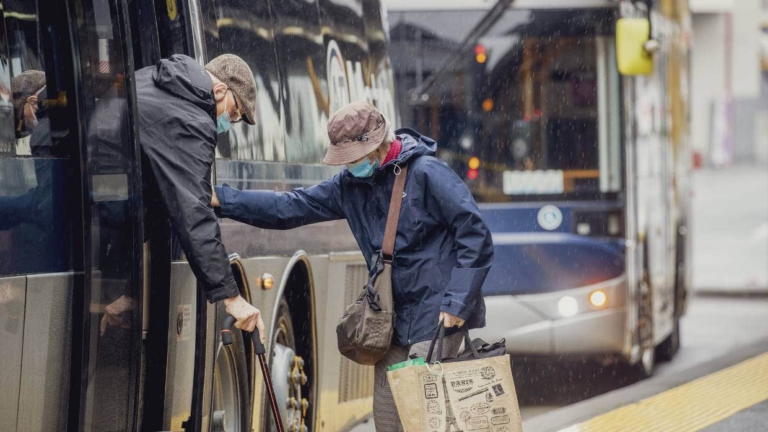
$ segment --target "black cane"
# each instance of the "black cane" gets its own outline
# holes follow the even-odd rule
[[[261,342],[259,329],[255,328],[251,335],[255,352],[258,357],[266,386],[273,416],[275,420],[278,432],[284,432],[283,425],[276,399],[267,362],[265,356],[266,351],[264,346]],[[233,316],[228,315],[224,320],[223,327],[221,331],[221,337],[223,345],[229,345],[233,343],[231,329],[236,320]]]

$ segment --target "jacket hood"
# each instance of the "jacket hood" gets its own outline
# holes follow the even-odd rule
[[[415,157],[422,156],[436,156],[437,143],[434,140],[419,133],[409,128],[396,129],[395,134],[401,141],[403,146],[399,155],[395,160],[388,162],[385,166],[396,163],[402,164]]]
[[[215,103],[212,93],[213,83],[203,67],[190,57],[183,55],[174,55],[166,59],[164,59],[157,63],[153,72],[153,79],[156,86],[182,99],[190,102],[202,109],[215,119]]]

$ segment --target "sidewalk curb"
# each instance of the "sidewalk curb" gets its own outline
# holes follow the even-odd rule
[[[715,297],[745,298],[757,298],[768,297],[768,287],[760,288],[751,289],[753,288],[741,289],[703,289],[695,290],[692,294],[696,297],[711,298]]]
[[[734,365],[768,351],[768,337],[712,360],[708,361],[676,374],[650,379],[571,405],[532,418],[523,422],[523,431],[528,432],[548,432],[560,430],[608,412],[619,407],[638,402],[649,397]]]

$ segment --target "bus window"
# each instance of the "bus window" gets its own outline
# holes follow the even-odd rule
[[[184,54],[192,56],[190,29],[188,23],[188,8],[189,6],[187,1],[177,1],[155,0],[155,15],[157,22],[157,29],[159,41],[161,58],[167,58],[175,54]]]
[[[0,60],[0,140],[3,144],[0,151],[0,275],[64,272],[72,269],[73,214],[79,203],[71,158],[73,151],[70,116],[58,100],[66,100],[66,92],[63,86],[67,73],[53,61],[52,45],[57,43],[38,31],[44,27],[40,20],[51,20],[52,8],[38,11],[35,3],[5,2],[4,6],[3,33],[7,38],[9,58]]]
[[[254,74],[257,87],[256,119],[257,125],[253,127],[244,123],[234,124],[227,136],[220,136],[217,147],[217,157],[226,159],[243,160],[283,161],[286,159],[281,109],[280,88],[275,52],[273,24],[267,1],[233,0],[208,0],[204,11],[215,16],[205,22],[206,44],[208,60],[225,53],[237,54],[249,65]]]
[[[50,125],[44,109],[40,109],[47,96],[45,68],[45,60],[40,50],[41,46],[37,30],[38,24],[37,20],[25,19],[23,13],[26,8],[19,5],[6,5],[6,11],[8,7],[18,6],[17,13],[6,14],[5,22],[8,39],[11,64],[11,88],[13,96],[14,130],[16,139],[15,148],[15,155],[40,156],[50,155]],[[27,12],[36,13],[32,10]]]
[[[328,75],[330,113],[334,112],[351,101],[370,100],[370,89],[365,86],[369,58],[363,18],[363,4],[362,0],[343,1],[339,0],[318,0],[320,8],[320,19],[323,30],[324,43],[327,51]]]
[[[80,180],[78,176],[76,111],[66,101],[74,101],[66,3],[4,1],[0,27],[0,347],[0,364],[11,366],[0,371],[0,415],[5,429],[50,430],[67,430],[67,412],[69,405],[69,361],[72,355],[71,340],[73,320],[72,305],[78,291],[76,272],[83,269],[75,258],[82,247]]]
[[[401,103],[401,112],[416,127],[437,140],[440,146],[439,153],[469,185],[479,202],[502,202],[525,199],[590,199],[621,190],[619,82],[615,64],[615,49],[610,32],[613,19],[609,12],[577,10],[509,10],[461,57],[450,63],[449,70],[437,71],[454,53],[471,26],[460,23],[473,14],[465,11],[441,11],[392,14],[393,39],[398,46],[417,41],[405,51],[431,54],[416,62],[399,55],[398,76],[403,91],[412,90]],[[399,48],[394,47],[393,58],[398,59]],[[477,12],[476,23],[483,12]]]
[[[132,80],[126,79],[133,66],[124,49],[132,40],[121,24],[119,9],[123,3],[116,0],[81,0],[72,17],[73,36],[79,47],[78,67],[82,72],[80,108],[84,133],[85,176],[87,217],[84,222],[89,241],[85,246],[87,273],[83,330],[84,355],[80,366],[84,385],[79,401],[82,431],[131,430],[135,428],[137,372],[141,357],[140,343],[141,339],[140,304],[142,284],[141,264],[142,256],[142,200],[140,187],[138,151],[132,116]]]
[[[387,21],[386,10],[383,6],[383,0],[363,0],[366,38],[369,51],[369,60],[365,68],[367,72],[365,78],[371,89],[371,101],[394,125],[399,124],[395,109],[393,97],[395,93],[393,74],[388,50],[389,42],[389,28],[384,25]]]
[[[276,25],[275,31],[284,97],[286,137],[286,154],[288,162],[313,163],[321,162],[328,144],[326,126],[329,116],[329,107],[327,83],[325,69],[326,58],[321,35],[317,4],[311,1],[291,2],[293,1],[273,1]]]

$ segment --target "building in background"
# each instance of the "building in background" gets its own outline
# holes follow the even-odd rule
[[[692,90],[692,142],[698,163],[709,166],[722,166],[740,162],[757,161],[768,163],[768,0],[690,0],[690,8],[693,15]]]

